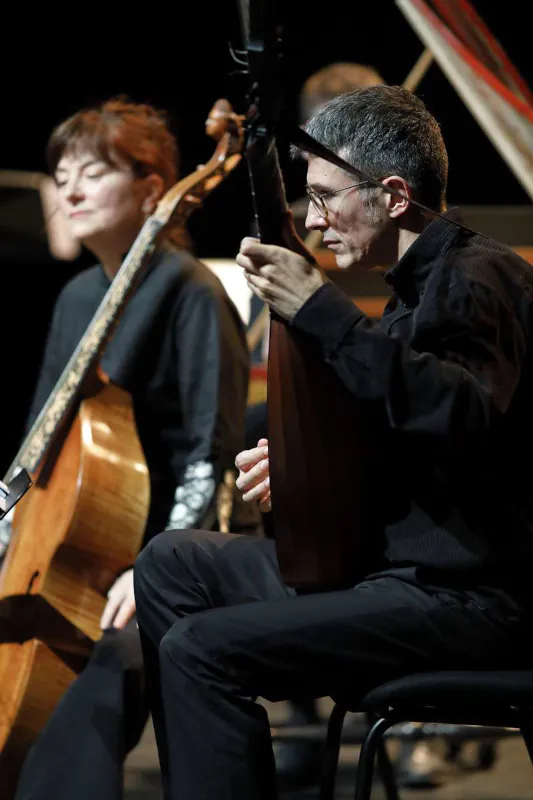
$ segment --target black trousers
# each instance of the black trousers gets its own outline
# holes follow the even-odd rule
[[[109,629],[97,644],[86,667],[64,695],[26,759],[17,790],[16,800],[117,800],[123,797],[123,762],[126,755],[138,742],[148,719],[149,709],[145,688],[144,672],[139,633],[134,619],[123,630]]]
[[[272,700],[299,697],[336,696],[346,691],[362,693],[382,681],[418,670],[515,666],[523,663],[527,635],[526,622],[512,605],[486,591],[449,592],[405,581],[398,577],[376,577],[348,590],[299,596],[282,585],[272,540],[200,531],[166,532],[154,538],[138,558],[135,571],[137,609],[166,796],[166,800],[274,800],[276,794],[268,718],[264,708],[254,700],[259,696]]]

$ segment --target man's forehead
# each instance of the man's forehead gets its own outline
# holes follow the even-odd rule
[[[312,187],[320,187],[326,189],[331,188],[335,188],[348,178],[349,174],[336,165],[328,161],[317,156],[308,159],[307,178],[307,184]]]

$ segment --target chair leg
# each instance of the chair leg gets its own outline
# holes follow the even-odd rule
[[[319,800],[334,800],[335,785],[337,772],[343,725],[344,719],[347,712],[347,708],[339,704],[335,704],[330,715],[327,734],[325,751],[322,763],[322,772],[319,796]]]
[[[370,800],[371,795],[374,765],[376,754],[378,751],[380,743],[384,751],[384,745],[381,737],[385,731],[396,723],[386,718],[380,718],[372,725],[363,742],[360,753],[357,772],[354,800]],[[392,798],[397,797],[396,787],[393,781],[395,795],[392,793]],[[392,770],[389,762],[389,766],[392,775]],[[390,787],[386,787],[388,793]]]

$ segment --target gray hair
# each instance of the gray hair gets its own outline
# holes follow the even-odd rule
[[[438,123],[420,99],[407,90],[397,86],[376,85],[359,89],[336,97],[318,110],[305,126],[307,133],[336,154],[342,157],[351,165],[377,180],[392,175],[403,177],[413,193],[413,198],[439,212],[445,207],[448,167],[448,156]],[[375,194],[375,190],[368,190],[368,198]]]

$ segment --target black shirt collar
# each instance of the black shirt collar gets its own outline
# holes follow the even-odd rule
[[[435,218],[424,230],[398,262],[384,274],[384,279],[390,285],[400,298],[410,305],[415,305],[418,301],[420,293],[436,260],[465,234],[470,230],[465,228],[462,216],[459,210],[455,208],[449,210],[441,217]]]

